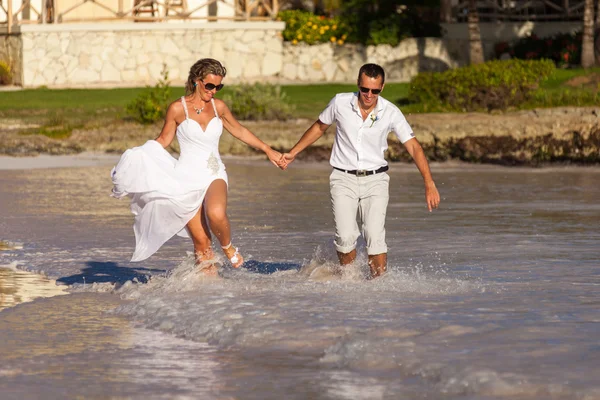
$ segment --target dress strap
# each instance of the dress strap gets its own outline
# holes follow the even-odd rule
[[[183,96],[182,95],[181,100],[184,110],[186,119],[189,119],[188,111],[185,99],[185,96]]]
[[[214,110],[215,116],[218,119],[220,119],[218,114],[217,111],[216,106],[214,100],[214,98],[211,98],[211,102]]]

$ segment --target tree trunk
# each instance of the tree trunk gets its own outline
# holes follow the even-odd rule
[[[440,22],[445,23],[450,23],[452,18],[452,9],[451,0],[440,0]]]
[[[482,44],[480,31],[479,24],[479,18],[475,0],[469,0],[468,21],[469,39],[470,61],[471,64],[479,64],[484,62],[483,48]]]
[[[583,21],[583,34],[582,45],[581,66],[584,68],[590,68],[595,64],[594,43],[594,0],[585,0],[585,5]]]
[[[596,5],[596,9],[595,32],[595,38],[594,42],[595,54],[595,59],[596,65],[600,65],[600,0],[597,0]]]

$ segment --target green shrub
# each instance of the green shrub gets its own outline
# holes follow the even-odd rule
[[[223,96],[223,100],[228,106],[236,117],[241,120],[285,120],[290,118],[292,114],[293,108],[288,102],[285,93],[281,92],[280,87],[270,84],[255,83],[257,84],[242,84],[230,87],[227,93]]]
[[[171,92],[170,83],[168,79],[168,72],[165,65],[162,71],[162,76],[154,87],[149,87],[136,98],[126,106],[126,113],[136,121],[145,124],[151,124],[161,120],[165,117],[167,108],[171,98]]]
[[[362,1],[344,2],[339,16],[329,17],[318,15],[302,10],[288,10],[279,12],[277,19],[286,23],[285,29],[282,33],[284,40],[296,44],[301,42],[309,44],[332,42],[342,46],[345,42],[371,45],[387,44],[395,46],[403,39],[409,37],[441,36],[441,28],[439,24],[425,21],[413,8],[400,7],[390,2],[374,8],[371,0]]]
[[[521,38],[511,43],[505,42],[500,42],[495,45],[495,53],[498,58],[503,54],[508,53],[512,58],[527,59],[550,59],[554,61],[557,66],[565,67],[572,65],[579,65],[581,59],[582,31],[572,33],[559,33],[554,35],[541,38],[534,34],[527,37]]]
[[[286,27],[282,34],[284,39],[295,44],[302,42],[309,44],[332,42],[340,45],[344,43],[348,35],[350,28],[337,17],[330,18],[323,16],[318,16],[310,12],[299,10],[287,10],[279,13],[277,19],[286,23]]]
[[[403,39],[409,37],[440,37],[442,32],[439,23],[427,21],[419,13],[415,4],[405,4],[401,5],[395,1],[381,1],[376,6],[372,0],[348,0],[343,2],[340,18],[346,25],[352,27],[347,38],[348,42],[370,45],[388,44],[394,46]]]
[[[506,61],[491,61],[483,64],[473,65],[436,73],[429,72],[419,73],[411,82],[408,96],[409,102],[428,104],[431,108],[455,111],[467,111],[505,109],[521,105],[531,97],[531,92],[537,88],[539,83],[549,77],[555,69],[554,63],[550,60],[522,60],[514,59]]]
[[[10,65],[6,62],[4,61],[0,61],[0,85],[7,85],[11,83],[12,83],[12,71]]]
[[[401,27],[402,25],[400,16],[398,14],[394,14],[388,17],[371,21],[369,28],[369,38],[367,43],[373,45],[388,44],[395,47],[400,41],[402,39],[408,36],[408,32],[401,32]]]

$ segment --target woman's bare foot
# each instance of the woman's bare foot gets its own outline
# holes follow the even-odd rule
[[[240,254],[237,248],[235,247],[230,243],[230,244],[226,246],[222,246],[223,251],[225,255],[229,260],[234,268],[238,268],[244,263],[244,259],[243,258]]]
[[[199,265],[204,262],[209,261],[214,259],[214,253],[211,247],[203,251],[196,251],[195,254],[195,265]]]
[[[202,251],[197,251],[195,254],[195,266],[199,267],[199,271],[204,275],[209,276],[218,276],[218,267],[212,262],[214,259],[214,253],[210,247],[206,250]]]
[[[218,267],[214,264],[209,264],[200,269],[200,272],[205,276],[209,276],[214,277],[218,276]]]

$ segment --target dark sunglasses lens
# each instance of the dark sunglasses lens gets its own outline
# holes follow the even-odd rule
[[[216,89],[216,91],[220,91],[224,86],[224,84],[215,85],[211,83],[206,83],[205,86],[206,90],[211,90]]]
[[[373,94],[378,95],[381,91],[381,89],[372,89],[364,87],[359,87],[360,91],[364,93],[368,93],[370,90]]]

